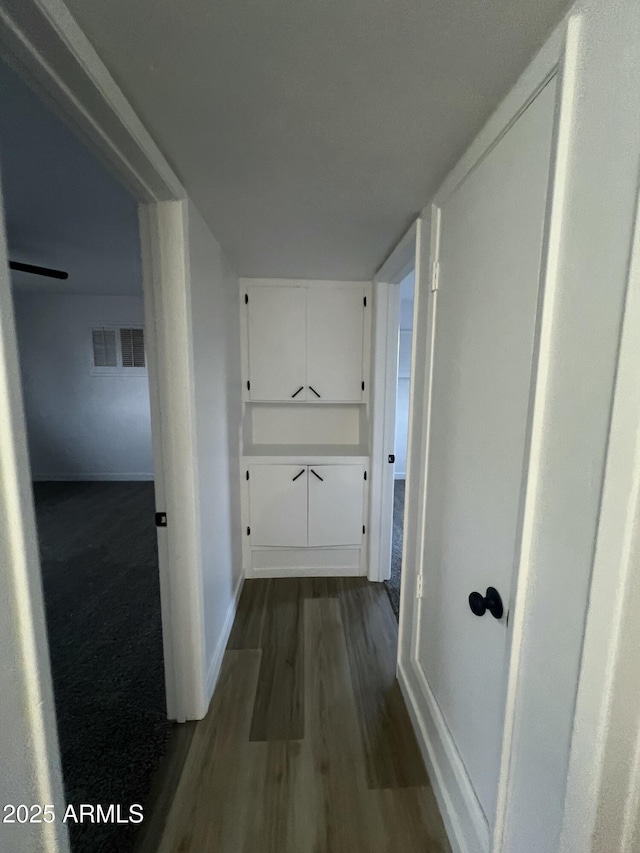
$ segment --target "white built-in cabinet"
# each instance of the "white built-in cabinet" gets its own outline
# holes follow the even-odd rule
[[[260,547],[309,547],[360,546],[362,542],[364,521],[364,466],[344,464],[298,465],[260,463],[248,466],[250,534],[252,545]]]
[[[248,286],[245,295],[248,323],[248,373],[247,384],[248,398],[253,401],[342,402],[362,402],[365,388],[364,363],[365,289],[363,285],[354,284],[350,287],[340,287]]]
[[[308,575],[366,575],[369,444],[369,388],[371,316],[371,285],[366,282],[332,282],[241,280],[243,399],[241,472],[243,527],[243,564],[247,576]]]

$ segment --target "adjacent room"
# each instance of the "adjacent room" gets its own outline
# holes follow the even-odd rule
[[[151,778],[166,748],[171,728],[166,716],[148,376],[146,367],[141,263],[136,202],[58,118],[46,108],[7,65],[0,64],[0,158],[27,430],[65,792],[69,803],[145,803]],[[73,851],[130,850],[136,826],[74,824],[70,826]]]
[[[400,283],[400,311],[397,374],[397,386],[394,453],[395,457],[394,480],[393,523],[390,578],[385,583],[396,618],[400,617],[399,612],[403,547],[403,536],[407,463],[412,337],[415,276],[415,270],[411,270]]]

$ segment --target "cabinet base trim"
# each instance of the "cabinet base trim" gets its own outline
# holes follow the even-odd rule
[[[359,566],[356,569],[339,567],[319,568],[280,567],[280,568],[246,569],[245,574],[246,578],[268,578],[291,577],[347,577],[366,576],[366,570],[361,570]]]
[[[245,574],[249,577],[324,576],[357,576],[367,574],[362,548],[334,547],[332,548],[288,548],[252,549],[251,554],[251,565],[245,568]]]

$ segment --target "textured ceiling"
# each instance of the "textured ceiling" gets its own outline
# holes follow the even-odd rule
[[[568,6],[567,0],[134,0],[67,0],[68,6],[174,168],[241,275],[352,279],[370,277],[512,84]]]

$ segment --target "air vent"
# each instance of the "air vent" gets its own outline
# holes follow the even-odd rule
[[[145,359],[144,338],[144,332],[142,328],[120,328],[120,337],[122,357],[122,366],[125,368],[144,368],[146,365]]]
[[[93,359],[94,367],[118,367],[118,362],[116,335],[115,329],[99,328],[92,328]]]

